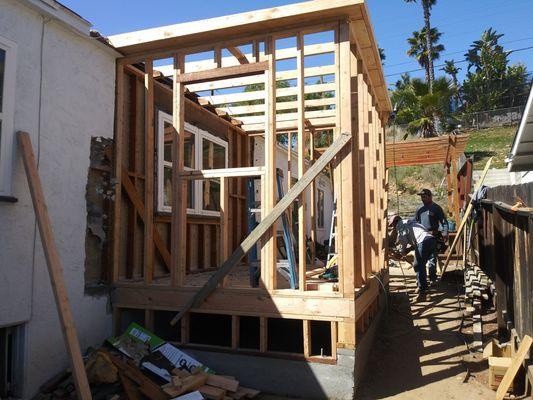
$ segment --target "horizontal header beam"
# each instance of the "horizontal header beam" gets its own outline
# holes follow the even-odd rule
[[[205,71],[193,72],[181,74],[177,76],[177,82],[188,84],[196,84],[208,82],[215,80],[243,77],[262,73],[268,69],[268,62],[262,62],[252,63],[229,67],[223,67]]]

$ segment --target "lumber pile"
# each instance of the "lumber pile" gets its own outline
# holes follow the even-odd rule
[[[110,400],[139,400],[143,399],[156,400],[200,400],[204,399],[213,400],[252,399],[260,395],[259,391],[241,386],[235,377],[218,374],[172,344],[166,342],[139,325],[132,323],[120,337],[108,339],[101,348],[89,350],[85,364],[85,369],[93,399]],[[53,377],[42,386],[36,400],[77,400],[72,373],[68,370]]]

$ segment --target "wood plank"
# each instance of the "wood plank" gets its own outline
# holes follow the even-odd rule
[[[237,47],[233,46],[228,46],[227,49],[237,60],[240,64],[249,64],[249,61],[245,54]]]
[[[297,36],[297,47],[298,51],[296,59],[298,76],[297,79],[297,87],[298,91],[297,98],[298,103],[297,122],[298,133],[297,140],[298,166],[298,179],[301,179],[305,174],[307,166],[306,159],[307,151],[305,115],[305,88],[304,65],[305,58],[304,51],[304,35],[300,31]],[[298,283],[300,291],[306,291],[307,254],[307,229],[306,206],[306,190],[303,190],[298,199]]]
[[[240,339],[240,320],[239,316],[233,315],[232,318],[232,349],[236,351],[239,347]]]
[[[265,317],[260,317],[260,352],[265,353],[268,349],[268,319]]]
[[[267,61],[227,67],[223,67],[204,71],[192,72],[180,74],[177,81],[184,84],[194,84],[207,82],[220,79],[241,77],[260,74],[269,68]]]
[[[123,173],[122,185],[126,192],[136,211],[141,218],[144,224],[146,214],[144,205],[141,198],[130,179],[125,172],[125,166]],[[153,241],[164,263],[170,271],[171,260],[171,256],[169,252],[165,243],[154,225],[152,225],[152,235]]]
[[[233,392],[236,392],[239,386],[239,382],[237,380],[224,377],[219,375],[209,374],[206,384],[215,387],[219,388]]]
[[[144,222],[144,277],[145,283],[149,284],[153,281],[154,265],[154,240],[153,236],[154,226],[153,222],[154,216],[154,156],[155,152],[154,123],[154,96],[153,73],[153,61],[149,58],[145,63],[146,72],[145,73],[145,111],[145,120],[144,163],[145,176],[144,201],[145,205]]]
[[[210,295],[205,302],[192,309],[191,312],[223,315],[250,316],[261,316],[277,318],[306,319],[313,320],[338,321],[344,318],[352,318],[356,315],[354,309],[364,306],[365,296],[361,296],[363,303],[356,299],[355,304],[353,298],[342,298],[335,292],[307,292],[293,291],[289,294],[284,288],[274,294],[260,289],[246,289],[228,287],[219,288]],[[190,287],[182,288],[178,291],[169,286],[156,288],[119,284],[112,294],[113,304],[125,308],[164,310],[178,311],[193,298],[198,288]]]
[[[265,104],[257,104],[255,105],[234,106],[228,107],[222,106],[217,108],[217,109],[237,117],[242,114],[259,113],[265,113]],[[306,108],[313,107],[322,107],[334,105],[336,104],[336,100],[333,96],[329,98],[313,99],[309,99],[305,100],[305,104]],[[296,110],[298,106],[298,101],[285,101],[283,102],[277,102],[276,109],[277,107],[277,111],[286,110]]]
[[[312,340],[311,333],[311,321],[307,320],[303,320],[303,344],[304,356],[306,357],[310,357],[311,355],[312,348],[311,347]]]
[[[328,109],[327,110],[309,111],[305,111],[305,119],[319,118],[332,117],[336,115],[336,109]],[[237,119],[245,125],[258,124],[264,124],[264,115],[257,116],[250,116],[240,117]],[[279,112],[276,116],[277,122],[294,121],[298,121],[299,117],[299,113],[285,113],[279,114]]]
[[[225,79],[203,83],[187,85],[187,89],[192,92],[199,92],[211,90],[216,90],[233,88],[264,83],[264,77],[262,76],[253,75],[245,77]],[[318,77],[334,74],[334,66],[326,65],[325,66],[309,67],[305,69],[305,78]],[[297,70],[289,70],[287,71],[278,71],[276,75],[276,80],[279,81],[297,79]]]
[[[184,58],[183,54],[176,54],[174,58],[173,101],[173,129],[174,127],[172,154],[173,155],[172,194],[171,254],[172,258],[171,277],[171,284],[174,286],[183,286],[185,279],[186,265],[186,181],[182,179],[181,174],[184,169],[184,142],[185,128],[184,124],[185,114],[185,99],[184,95],[185,91],[184,85],[178,81],[178,76],[183,73],[184,65]]]
[[[230,231],[229,218],[230,212],[229,189],[229,178],[225,177],[220,178],[220,253],[220,257],[218,261],[218,265],[222,265],[230,255]],[[227,285],[227,280],[225,277],[222,282],[223,287]]]
[[[210,59],[187,62],[185,65],[185,71],[190,72],[209,70],[215,68],[215,63]],[[305,55],[308,56],[312,55],[325,54],[333,52],[333,43],[322,43],[305,46]],[[279,61],[294,58],[296,57],[297,51],[296,47],[289,48],[276,50],[276,59]],[[235,66],[241,64],[238,60],[231,56],[223,57],[221,61],[223,66]],[[161,72],[164,76],[173,76],[173,65],[163,65],[157,67],[157,70]],[[243,55],[248,59],[256,59],[256,62],[260,62],[251,54],[247,53]],[[257,54],[261,60],[265,59],[265,52],[261,52]]]
[[[275,50],[275,40],[271,35],[266,39],[265,48],[269,65],[269,70],[265,72],[265,103],[267,108],[264,146],[265,156],[265,176],[261,186],[261,190],[263,194],[262,211],[261,217],[263,221],[265,220],[265,216],[271,213],[277,201],[276,185],[277,169],[276,157],[277,153],[277,141],[275,132],[277,127],[276,114],[276,100],[278,91],[275,80],[276,70],[276,62],[274,54]],[[263,236],[261,243],[261,250],[262,280],[266,288],[271,290],[276,289],[277,271],[277,253],[276,230],[272,222],[257,239]],[[255,241],[250,247],[255,244]]]
[[[229,168],[219,169],[197,170],[186,170],[181,173],[182,179],[193,180],[203,180],[217,178],[224,178],[251,177],[260,176],[265,174],[265,168],[260,166],[255,167],[249,167]]]
[[[213,105],[230,104],[264,99],[267,93],[263,90],[255,90],[257,91],[235,93],[210,96],[201,96],[200,99],[209,102]],[[333,83],[325,83],[323,84],[319,84],[305,85],[305,94],[309,94],[331,92],[335,91],[336,85]],[[277,94],[276,98],[291,96],[295,96],[299,93],[297,87],[289,87],[287,88],[281,88],[276,90]]]
[[[324,118],[310,118],[309,121],[317,128],[334,127],[336,122],[336,117],[326,117]],[[286,130],[297,130],[297,121],[282,121],[278,123],[277,122],[276,127],[277,131]],[[264,132],[265,128],[265,124],[258,123],[260,124],[245,124],[240,127],[247,132]]]
[[[121,62],[117,62],[116,77],[116,90],[115,111],[116,115],[115,122],[114,149],[114,156],[113,173],[116,184],[114,190],[113,222],[112,243],[112,266],[111,283],[117,282],[120,274],[121,254],[121,218],[122,202],[121,198],[122,160],[122,151],[124,139],[124,130],[125,77],[124,66]]]
[[[335,321],[331,321],[331,352],[332,357],[337,358],[337,352],[338,334],[337,330],[338,330],[337,324],[339,324]]]
[[[203,302],[207,297],[216,287],[219,281],[230,272],[234,265],[238,263],[257,241],[265,234],[292,203],[338,153],[347,144],[351,138],[351,134],[347,133],[343,133],[334,141],[330,147],[317,161],[287,193],[274,207],[270,213],[266,214],[262,220],[258,225],[246,238],[230,257],[197,293],[195,297],[185,305],[182,311],[175,317],[171,320],[171,325],[175,325],[187,311]]]
[[[71,309],[68,298],[67,290],[63,275],[63,270],[50,219],[33,149],[28,132],[17,132],[17,138],[25,169],[40,236],[56,304],[62,331],[70,361],[72,373],[78,397],[84,400],[92,398],[80,348]]]
[[[496,400],[503,400],[517,373],[520,367],[528,354],[533,343],[533,339],[529,336],[525,335],[522,340],[519,347],[517,352],[513,358],[511,364],[507,370],[500,384],[496,393]]]
[[[342,240],[342,253],[340,253],[339,278],[339,290],[343,293],[350,295],[354,293],[355,281],[354,273],[357,266],[356,253],[356,222],[354,218],[354,197],[355,193],[354,170],[354,151],[357,147],[355,139],[351,144],[343,149],[343,158],[340,163],[341,175],[342,197],[337,199],[337,209],[342,209],[341,218],[338,231],[342,230],[342,234],[339,239]],[[339,121],[339,129],[343,132],[349,132],[353,135],[356,130],[352,125],[352,109],[351,105],[352,81],[350,34],[349,22],[340,22],[339,27],[339,71],[338,78],[339,86],[338,95],[339,101],[338,105]]]

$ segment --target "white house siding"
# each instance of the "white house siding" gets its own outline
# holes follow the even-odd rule
[[[39,171],[63,267],[63,272],[82,350],[99,343],[110,334],[112,324],[105,297],[96,298],[84,295],[84,275],[86,216],[85,188],[89,164],[90,140],[92,136],[112,137],[114,116],[115,53],[100,43],[75,33],[58,21],[43,19],[39,13],[21,0],[3,0],[0,4],[0,35],[16,43],[18,48],[15,102],[14,130],[28,131],[35,151],[39,156]],[[21,323],[25,323],[25,361],[24,398],[31,398],[42,383],[68,365],[68,361],[40,239],[35,234],[35,217],[20,154],[16,148],[12,176],[12,193],[19,201],[13,204],[0,202],[0,327]],[[42,77],[41,82],[41,35],[44,23]],[[42,81],[42,106],[39,124],[39,94]]]
[[[316,188],[324,191],[324,229],[317,229],[317,242],[322,244],[329,239],[332,214],[334,202],[332,182],[325,174],[321,173],[316,180]],[[282,169],[284,174],[283,185],[284,193],[287,193],[287,175],[288,171],[287,156],[287,149],[280,145],[277,146],[276,161],[277,168]],[[254,155],[253,153],[254,166],[264,166],[264,138],[255,138],[254,143]],[[306,191],[307,215],[307,235],[310,236],[311,228],[311,219],[309,214],[310,198],[310,186]],[[298,179],[297,153],[292,152],[291,173],[293,178]],[[259,194],[259,182],[256,183],[256,201],[260,201]],[[281,222],[278,222],[278,230],[282,230]],[[314,199],[319,200],[316,194]]]

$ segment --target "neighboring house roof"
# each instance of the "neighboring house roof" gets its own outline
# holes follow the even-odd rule
[[[524,111],[521,120],[519,127],[514,139],[511,152],[507,159],[509,171],[513,172],[522,171],[533,171],[533,88],[532,88]]]

